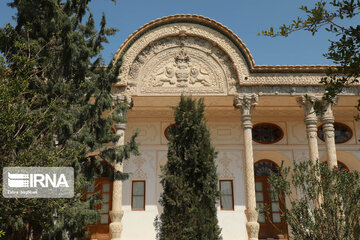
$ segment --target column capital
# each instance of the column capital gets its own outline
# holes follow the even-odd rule
[[[115,125],[114,123],[116,131],[121,130],[125,130],[126,128],[126,124],[124,123],[116,123]]]
[[[331,125],[334,121],[333,108],[333,106],[337,104],[338,100],[337,98],[332,98],[334,99],[326,100],[321,100],[321,116],[320,118],[323,124],[331,123]]]
[[[304,108],[305,117],[311,117],[316,118],[316,113],[314,107],[315,103],[319,101],[319,100],[316,96],[312,95],[307,95],[307,94],[303,96],[297,98],[297,103]]]
[[[133,105],[132,97],[129,95],[112,95],[112,97],[114,101],[114,105],[125,103],[127,103],[129,106],[130,109]]]
[[[234,104],[233,104],[235,108],[239,108],[243,116],[246,115],[252,115],[252,111],[257,104],[258,102],[258,96],[255,94],[246,94],[244,95],[238,95],[234,97]]]

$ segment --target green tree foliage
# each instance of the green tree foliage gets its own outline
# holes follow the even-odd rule
[[[337,67],[329,68],[326,78],[323,78],[321,82],[325,84],[325,91],[324,98],[329,100],[341,93],[344,87],[359,81],[360,71],[360,26],[359,22],[360,6],[360,0],[321,0],[315,2],[313,7],[301,6],[300,9],[306,14],[305,18],[298,18],[290,24],[281,26],[277,32],[272,28],[262,31],[260,34],[273,37],[282,36],[286,37],[293,32],[303,30],[311,32],[314,35],[321,27],[336,36],[336,40],[330,40],[330,45],[327,53],[324,54],[325,57],[333,61]],[[360,99],[356,108],[360,111]]]
[[[109,36],[115,33],[116,29],[106,27],[105,15],[101,18],[100,29],[96,30],[94,20],[88,6],[89,1],[79,0],[30,0],[24,1],[14,0],[8,5],[17,10],[15,28],[9,24],[0,29],[0,163],[1,169],[6,166],[44,166],[48,167],[73,166],[75,171],[75,197],[70,199],[6,199],[0,196],[0,229],[6,233],[6,239],[46,239],[74,239],[85,235],[85,225],[92,223],[100,216],[94,206],[99,201],[94,198],[83,202],[83,194],[96,176],[104,176],[126,178],[126,174],[112,171],[111,165],[114,161],[118,162],[128,158],[131,152],[138,154],[134,135],[129,144],[116,148],[114,143],[119,139],[112,129],[114,121],[125,122],[120,113],[128,108],[127,104],[114,105],[110,93],[112,84],[117,82],[120,63],[111,63],[106,67],[102,67],[101,51]],[[108,114],[104,115],[105,110]]]
[[[312,163],[310,160],[298,163],[294,162],[294,168],[280,168],[281,175],[272,174],[269,181],[277,194],[285,194],[291,203],[291,207],[288,206],[284,213],[285,219],[291,228],[291,232],[295,240],[356,240],[360,239],[360,174],[357,172],[349,172],[346,170],[340,170],[337,168],[330,170],[326,164]],[[292,193],[291,189],[296,189],[296,193]],[[293,188],[289,187],[293,184]]]
[[[210,135],[205,123],[204,116],[204,105],[203,100],[196,101],[189,98],[181,97],[179,105],[175,109],[175,124],[170,128],[169,133],[170,140],[168,146],[167,162],[161,171],[161,181],[164,191],[161,196],[160,203],[163,207],[163,212],[155,222],[158,233],[157,238],[161,240],[214,240],[221,239],[215,204],[219,197],[218,186],[218,180],[214,160],[216,153],[210,142]]]

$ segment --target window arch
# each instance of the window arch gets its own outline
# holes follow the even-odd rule
[[[345,170],[349,172],[350,171],[348,167],[342,162],[341,161],[337,161],[338,169],[341,170]],[[327,164],[327,161],[324,161],[326,162],[322,162],[325,164]]]
[[[172,127],[176,125],[174,123],[169,125],[165,128],[164,133],[164,135],[167,140],[169,141],[170,139],[169,134]]]
[[[349,169],[343,162],[337,161],[338,163],[338,167],[340,170],[344,170],[351,171]]]
[[[279,174],[279,168],[275,163],[270,160],[264,159],[254,164],[254,172],[255,176],[261,177],[261,176],[265,177],[269,177],[270,176],[272,172],[278,174]]]

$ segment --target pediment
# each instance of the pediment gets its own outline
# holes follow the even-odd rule
[[[202,96],[206,95],[225,96],[248,92],[261,94],[271,90],[269,94],[280,94],[291,95],[296,94],[305,87],[322,87],[320,81],[328,68],[333,66],[308,65],[286,66],[256,65],[249,51],[243,42],[230,30],[221,24],[211,19],[196,15],[174,15],[152,21],[137,30],[122,44],[115,57],[115,61],[122,60],[121,72],[118,78],[118,83],[113,86],[113,96],[126,94],[136,96],[177,96],[182,94],[187,95]]]
[[[126,93],[133,95],[143,96],[160,95],[224,95],[235,94],[239,85],[239,80],[243,78],[244,74],[248,76],[248,70],[246,62],[241,52],[230,39],[218,31],[206,26],[197,23],[183,22],[177,22],[163,25],[150,30],[143,34],[123,50],[122,59],[123,63],[119,77],[119,86],[127,86]]]

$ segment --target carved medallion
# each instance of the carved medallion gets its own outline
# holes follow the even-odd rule
[[[237,74],[234,68],[234,64],[226,53],[217,45],[205,39],[195,36],[170,36],[153,42],[145,47],[135,58],[130,67],[127,77],[128,92],[140,95],[169,95],[192,94],[207,95],[205,94],[218,95],[227,95],[230,87],[234,93],[236,90]]]

